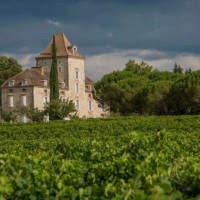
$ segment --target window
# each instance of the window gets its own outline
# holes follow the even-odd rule
[[[11,86],[15,85],[14,84],[14,81],[13,80],[9,80],[9,81],[8,85]]]
[[[47,63],[45,60],[44,64],[46,65]]]
[[[88,101],[88,110],[91,111],[93,110],[92,105],[92,101]]]
[[[46,89],[44,91],[45,96],[46,95],[48,94],[48,93]]]
[[[26,93],[26,89],[22,89],[22,93],[25,94]]]
[[[12,107],[13,107],[13,96],[9,96],[8,100],[8,104],[10,104],[7,106]]]
[[[43,99],[43,101],[44,107],[48,101],[48,97],[46,95]]]
[[[75,85],[75,93],[79,93],[79,84],[77,82]]]
[[[75,79],[79,79],[79,72],[77,71],[75,71]]]
[[[88,94],[88,98],[92,99],[90,98],[92,98],[92,95],[90,94]]]
[[[91,85],[89,85],[87,86],[89,91],[91,91]]]
[[[73,48],[73,55],[76,55],[77,53],[77,48]]]
[[[47,80],[43,80],[44,87],[45,85],[46,87],[48,83]]]
[[[25,122],[26,124],[27,120],[26,116],[22,116],[21,120],[24,124]]]
[[[9,89],[9,95],[13,95],[13,89]]]
[[[26,80],[22,80],[21,85],[23,85],[23,86],[27,84],[27,81]]]
[[[21,104],[22,106],[26,106],[26,97],[27,96],[23,95],[21,97]]]
[[[75,100],[75,107],[78,111],[80,108],[80,104],[79,100]]]

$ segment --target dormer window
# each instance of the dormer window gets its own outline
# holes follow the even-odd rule
[[[8,85],[10,86],[14,86],[14,80],[9,80]]]
[[[91,85],[89,85],[87,86],[89,91],[91,91],[92,87],[91,89]]]
[[[77,48],[75,47],[73,47],[73,55],[77,55]]]
[[[44,86],[47,86],[48,85],[48,81],[46,80],[42,80]]]
[[[23,86],[27,84],[27,81],[26,80],[22,80],[21,85]]]

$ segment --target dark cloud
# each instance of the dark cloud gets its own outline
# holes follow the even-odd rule
[[[184,53],[182,52],[197,54],[200,52],[200,39],[199,41],[200,29],[199,23],[200,15],[200,5],[199,0],[133,0],[46,0],[18,0],[20,1],[12,0],[7,1],[2,0],[0,8],[0,30],[1,34],[0,41],[0,53],[26,54],[35,54],[42,51],[48,43],[54,33],[64,32],[72,43],[79,45],[79,51],[84,55],[90,56],[98,54],[114,52],[118,49],[124,50],[135,49],[151,49],[168,52],[169,54],[163,55],[148,55],[148,60],[153,59],[159,59],[159,56],[170,56],[170,52],[173,53]]]

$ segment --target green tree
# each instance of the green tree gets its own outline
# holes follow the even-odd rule
[[[43,121],[44,119],[44,111],[34,107],[33,105],[28,106],[30,107],[22,106],[17,108],[17,112],[20,116],[24,116],[24,115],[28,117],[31,121],[35,122],[38,121],[36,122]]]
[[[54,100],[59,99],[59,82],[58,77],[57,60],[56,51],[55,36],[53,36],[52,51],[52,61],[50,73],[50,101]]]
[[[169,95],[169,106],[167,107],[171,108],[171,114],[179,115],[180,114],[199,114],[200,112],[200,78],[199,80],[200,75],[200,71],[196,71],[196,72],[189,73],[182,77],[182,79],[177,80],[172,86]]]
[[[67,117],[70,117],[70,114],[75,112],[76,111],[75,106],[72,100],[67,100],[55,99],[46,104],[44,113],[47,115],[51,116],[50,120],[62,120]]]
[[[136,63],[134,60],[130,60],[125,64],[126,66],[125,70],[130,71],[131,71],[135,74],[140,75],[144,75],[150,73],[152,69],[152,66],[150,66],[146,63],[142,61],[140,64]]]
[[[179,64],[178,66],[176,62],[173,69],[173,73],[177,73],[182,74],[183,73],[183,69]]]
[[[10,57],[11,58],[9,58],[5,56],[0,56],[0,85],[2,85],[6,80],[22,71],[22,67],[15,59]],[[0,106],[1,104],[1,88],[0,90]]]
[[[17,112],[14,110],[7,111],[2,109],[1,107],[0,109],[0,116],[1,120],[5,121],[6,122],[15,122],[17,119]]]
[[[190,68],[189,68],[185,70],[185,74],[192,73],[192,69]]]
[[[169,105],[171,100],[171,88],[175,82],[181,79],[186,75],[179,73],[180,70],[178,65],[176,63],[177,73],[167,72],[161,72],[157,70],[152,70],[152,66],[150,66],[146,63],[143,62],[139,64],[133,60],[129,60],[126,64],[125,70],[119,71],[115,71],[102,77],[102,79],[95,84],[96,94],[95,98],[102,103],[105,103],[110,106],[110,111],[114,113],[118,112],[122,115],[129,115],[133,113],[144,114],[151,114],[162,115],[170,113]]]

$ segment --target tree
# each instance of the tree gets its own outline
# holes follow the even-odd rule
[[[152,66],[150,66],[146,63],[142,61],[140,64],[136,63],[134,60],[130,60],[125,64],[126,66],[125,70],[130,71],[131,71],[135,74],[140,75],[144,75],[150,73],[152,69]]]
[[[172,86],[169,95],[169,106],[167,107],[171,108],[171,114],[179,115],[180,114],[199,114],[200,112],[200,78],[199,80],[200,75],[200,71],[196,71],[196,72],[189,73],[182,77],[182,79],[177,80]]]
[[[52,51],[52,61],[50,73],[50,101],[54,100],[59,99],[59,82],[58,77],[57,60],[56,51],[55,36],[53,36]]]
[[[22,71],[22,67],[15,59],[10,57],[11,58],[9,58],[5,56],[0,56],[0,85],[2,85],[6,80]],[[1,104],[1,88],[0,90],[0,106]]]
[[[185,70],[185,74],[192,73],[192,69],[190,68],[189,68]]]
[[[183,69],[179,64],[178,66],[176,62],[173,69],[173,73],[177,73],[182,74],[183,73]]]
[[[133,60],[129,60],[126,64],[125,70],[119,71],[115,71],[109,74],[107,74],[99,81],[95,84],[96,94],[95,98],[102,103],[105,103],[110,106],[110,111],[114,113],[118,112],[122,115],[129,115],[133,113],[144,114],[149,114],[164,115],[169,114],[168,101],[171,99],[170,94],[171,88],[175,82],[181,79],[186,75],[179,73],[180,70],[178,65],[176,63],[175,69],[177,68],[177,73],[167,72],[161,72],[157,70],[152,70],[152,66],[150,66],[146,63],[143,62],[139,64]]]
[[[70,117],[70,113],[72,113],[76,111],[75,106],[72,100],[68,100],[55,99],[46,104],[44,113],[47,115],[51,116],[50,120],[62,120],[67,117]]]
[[[44,115],[44,111],[34,107],[35,106],[31,105],[28,107],[24,106],[20,107],[17,108],[17,113],[22,116],[24,116],[24,115],[28,117],[28,118],[34,122],[36,122],[43,121],[45,113]]]
[[[0,116],[1,120],[5,121],[6,122],[15,122],[17,119],[17,114],[15,110],[9,111],[3,110],[1,107],[0,109]]]

